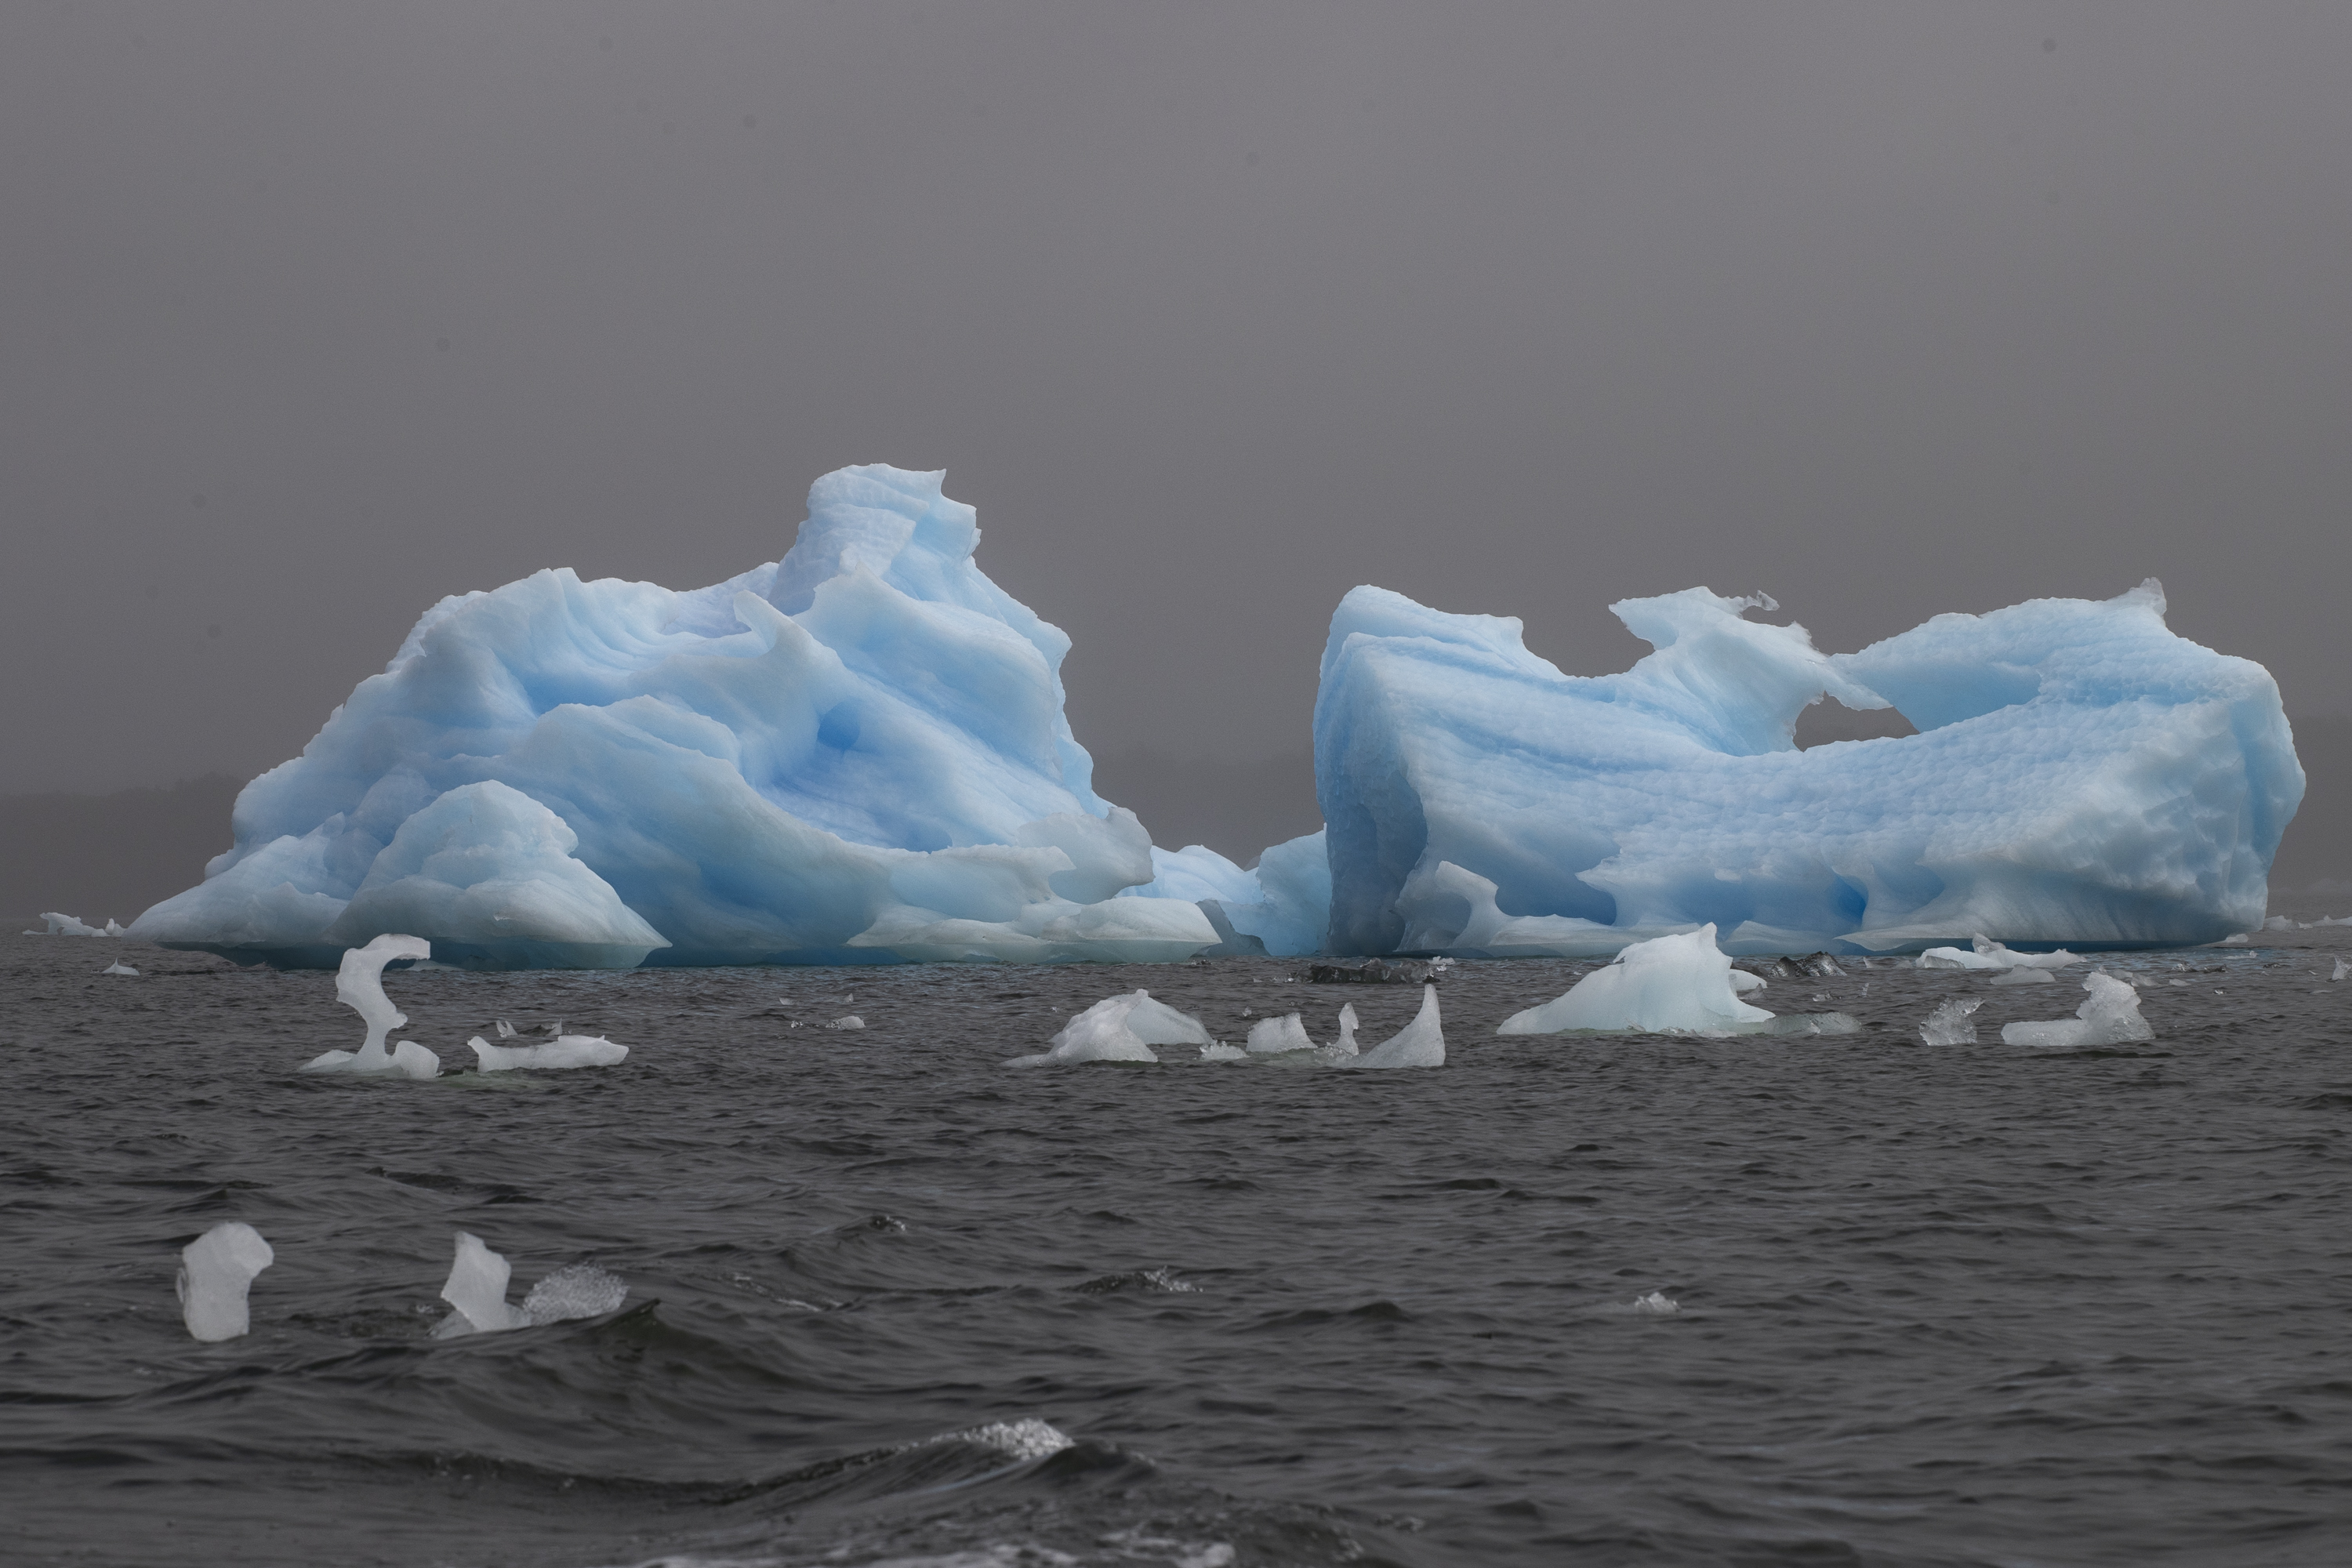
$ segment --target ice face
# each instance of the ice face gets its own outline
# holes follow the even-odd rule
[[[1442,614],[1381,588],[1356,588],[1338,606],[1324,658],[1315,721],[1318,791],[1328,826],[1331,951],[1604,954],[1634,941],[1715,923],[1731,953],[1918,950],[1984,934],[1992,941],[2124,945],[2207,942],[2263,917],[2269,864],[2304,787],[2274,683],[2260,666],[2198,647],[2165,628],[2161,589],[2152,582],[2109,602],[2041,599],[1983,616],[1947,615],[1853,655],[1817,653],[1802,628],[1747,621],[1751,603],[1697,590],[1612,606],[1655,650],[1621,675],[1572,679],[1524,649],[1517,620]],[[1794,719],[1824,693],[1853,708],[1898,707],[1921,733],[1794,750]]]
[[[510,1070],[550,1070],[617,1065],[627,1058],[630,1048],[600,1037],[562,1036],[551,1041],[518,1047],[492,1046],[478,1035],[467,1041],[477,1057],[478,1070],[485,1072]]]
[[[328,941],[357,945],[384,932],[431,931],[441,962],[473,967],[628,968],[667,942],[622,902],[611,886],[574,858],[578,837],[548,807],[504,784],[488,781],[450,789],[402,823],[327,934]]]
[[[1254,1054],[1270,1054],[1315,1049],[1314,1043],[1306,1031],[1299,1015],[1294,1013],[1276,1017],[1263,1018],[1253,1024],[1247,1041],[1247,1052]]]
[[[187,1330],[196,1341],[210,1342],[239,1337],[249,1331],[248,1289],[253,1279],[274,1263],[274,1250],[251,1226],[239,1222],[222,1222],[184,1248],[176,1286]]]
[[[943,497],[940,476],[877,466],[843,469],[816,482],[796,542],[782,560],[694,593],[548,570],[496,590],[448,598],[425,614],[384,672],[362,682],[298,757],[247,784],[235,810],[236,842],[196,887],[146,911],[132,929],[146,939],[288,964],[332,964],[348,938],[393,923],[443,945],[457,962],[607,964],[645,945],[653,963],[827,963],[950,959],[1156,961],[1189,957],[1219,938],[1192,900],[1111,896],[1153,876],[1148,833],[1093,792],[1090,761],[1066,723],[1060,671],[1068,639],[992,584],[972,561],[979,533],[972,508]]]
[[[1730,958],[1717,948],[1715,929],[1710,924],[1692,932],[1656,938],[1626,947],[1614,962],[1583,977],[1559,999],[1508,1017],[1496,1032],[1507,1035],[1556,1033],[1570,1030],[1721,1034],[1748,1031],[1772,1022],[1774,1014],[1739,1001],[1733,985]]]
[[[2085,978],[2084,987],[2090,998],[2077,1009],[2076,1018],[2042,1022],[2016,1022],[2002,1026],[2001,1038],[2007,1044],[2038,1047],[2083,1047],[2151,1040],[2154,1033],[2140,1014],[2139,994],[2131,984],[2096,970]]]
[[[1422,1006],[1413,1020],[1396,1035],[1377,1047],[1358,1055],[1336,1060],[1332,1065],[1350,1069],[1376,1069],[1444,1067],[1446,1052],[1442,1032],[1438,990],[1434,984],[1425,984]]]

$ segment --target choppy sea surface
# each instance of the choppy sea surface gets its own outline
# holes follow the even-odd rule
[[[1375,1074],[1201,1062],[1008,1071],[1078,1007],[1140,985],[1238,1044],[1255,1016],[1299,1010],[1318,1041],[1352,1001],[1369,1047],[1412,1016],[1419,988],[1313,985],[1281,960],[1154,969],[985,967],[387,975],[413,1037],[457,1068],[496,1018],[607,1036],[632,1047],[619,1068],[384,1082],[300,1076],[301,1062],[361,1037],[327,973],[276,973],[110,940],[7,938],[0,967],[0,1560],[28,1563],[630,1565],[656,1562],[952,1568],[1370,1563],[2323,1564],[2352,1562],[2352,983],[2327,979],[2352,931],[2330,927],[2224,948],[2103,958],[2143,984],[2152,1044],[2064,1052],[2001,1045],[2001,1022],[2072,1015],[2083,969],[2027,987],[1892,964],[1769,986],[1762,1005],[1858,1017],[1861,1034],[1793,1038],[1496,1037],[1502,1017],[1563,991],[1583,964],[1465,963],[1442,986],[1448,1066]],[[616,1312],[499,1334],[434,1340],[457,1231],[472,1231],[514,1264],[513,1299],[559,1266],[592,1261],[628,1281]],[[173,1299],[178,1248],[228,1218],[255,1225],[276,1248],[243,1340],[194,1343]],[[1940,1000],[1981,994],[1979,1045],[1927,1047],[1916,1028]]]

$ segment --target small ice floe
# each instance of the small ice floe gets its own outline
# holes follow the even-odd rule
[[[86,937],[121,936],[123,931],[110,917],[103,927],[92,926],[69,914],[49,911],[40,915],[45,923],[45,930],[37,932],[26,930],[25,935],[64,935]]]
[[[2084,961],[2079,956],[2062,949],[2047,953],[2021,953],[1979,934],[1972,937],[1969,951],[1950,947],[1929,948],[1915,961],[1917,968],[1979,971],[2052,970],[2066,968]]]
[[[274,1263],[274,1250],[250,1225],[231,1221],[216,1225],[184,1248],[175,1287],[187,1330],[198,1342],[214,1342],[241,1336],[249,1331],[248,1289],[253,1279]]]
[[[828,1030],[842,1031],[864,1030],[867,1026],[861,1016],[854,1015],[847,1015],[832,1021],[825,1026]]]
[[[1425,983],[1422,1006],[1414,1018],[1399,1033],[1379,1046],[1360,1054],[1335,1060],[1333,1066],[1352,1069],[1376,1069],[1444,1067],[1446,1058],[1442,1029],[1437,986]]]
[[[117,960],[100,973],[103,974],[136,977],[140,975],[140,971]]]
[[[2055,983],[2050,970],[2035,967],[2016,967],[2004,970],[1992,975],[1989,984],[1995,986],[2008,986]]]
[[[440,1073],[439,1058],[431,1051],[411,1041],[400,1041],[395,1050],[387,1053],[383,1042],[390,1030],[407,1025],[407,1016],[392,1005],[382,986],[382,972],[386,963],[398,958],[429,959],[430,943],[414,936],[386,933],[376,937],[363,947],[347,950],[341,958],[336,985],[338,999],[359,1013],[367,1025],[367,1037],[358,1053],[330,1049],[304,1066],[300,1071],[392,1075],[428,1080]]]
[[[1011,1059],[1004,1065],[1021,1067],[1105,1061],[1157,1062],[1153,1046],[1193,1045],[1205,1047],[1215,1044],[1198,1019],[1150,998],[1147,990],[1109,997],[1076,1016],[1050,1039],[1047,1052]]]
[[[1924,1043],[1930,1046],[1948,1046],[1977,1043],[1977,1029],[1969,1017],[1983,1005],[1983,998],[1948,1000],[1937,1007],[1920,1026],[1919,1034]]]
[[[1637,1297],[1633,1303],[1633,1311],[1647,1315],[1671,1315],[1680,1312],[1679,1303],[1664,1295],[1662,1291],[1654,1291],[1645,1295]]]
[[[467,1041],[478,1059],[478,1070],[484,1072],[512,1070],[551,1070],[617,1065],[627,1058],[630,1048],[601,1037],[561,1036],[551,1041],[514,1047],[491,1045],[477,1035]],[[506,1028],[507,1037],[514,1037],[510,1027]]]
[[[1697,930],[1629,944],[1612,963],[1586,975],[1558,999],[1512,1016],[1496,1031],[1504,1035],[1559,1033],[1570,1030],[1722,1034],[1754,1032],[1774,1021],[1774,1014],[1738,1001],[1738,991],[1761,987],[1761,978],[1733,969],[1729,958],[1717,948],[1714,924]]]
[[[2346,960],[2339,958],[2335,962],[2333,971],[2329,978],[2333,982],[2340,982],[2352,976],[2352,963],[2348,963]]]
[[[2094,971],[2083,984],[2089,996],[2074,1019],[2010,1023],[2001,1029],[2004,1043],[2044,1047],[2089,1047],[2152,1040],[2153,1031],[2141,1016],[2139,993],[2133,986],[2101,971]]]
[[[594,1316],[615,1310],[625,1301],[628,1288],[621,1278],[592,1264],[570,1264],[552,1272],[536,1284],[520,1309],[505,1301],[511,1271],[509,1262],[469,1232],[456,1233],[454,1267],[439,1295],[455,1309],[434,1331],[435,1338],[449,1338],[474,1332],[492,1332]]]

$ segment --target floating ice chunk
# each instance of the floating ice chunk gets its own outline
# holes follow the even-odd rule
[[[855,1031],[866,1029],[866,1026],[861,1016],[847,1015],[832,1021],[825,1026],[827,1029],[836,1031]]]
[[[89,937],[98,937],[121,934],[110,919],[107,928],[94,927],[71,915],[53,911],[41,914],[46,927],[44,932],[29,934],[65,935]]]
[[[1425,984],[1423,1005],[1413,1020],[1396,1035],[1372,1049],[1335,1062],[1335,1066],[1357,1069],[1373,1069],[1444,1067],[1446,1057],[1442,1031],[1437,986]]]
[[[1999,971],[2010,967],[1999,959],[1968,950],[1948,946],[1928,948],[1915,960],[1916,967],[1926,970]]]
[[[1012,1059],[1011,1066],[1064,1065],[1094,1061],[1158,1061],[1151,1046],[1190,1044],[1205,1047],[1213,1043],[1198,1020],[1151,998],[1141,989],[1101,1001],[1078,1015],[1054,1036],[1045,1053]]]
[[[1250,1053],[1244,1048],[1213,1041],[1199,1047],[1200,1059],[1206,1061],[1248,1060]]]
[[[2048,969],[2030,967],[2014,967],[2000,971],[1991,976],[1990,984],[1996,986],[2009,986],[2034,984],[2053,984],[2055,978]]]
[[[2288,917],[2281,916],[2272,916],[2264,921],[2261,929],[2266,931],[2287,931],[2298,929],[2297,923]]]
[[[1497,1031],[1507,1035],[1555,1033],[1577,1029],[1618,1032],[1688,1032],[1716,1034],[1750,1031],[1770,1023],[1775,1015],[1740,1002],[1735,992],[1729,958],[1717,947],[1713,925],[1694,931],[1628,945],[1612,963],[1585,976],[1559,998],[1507,1018]]]
[[[1924,1043],[1932,1046],[1948,1046],[1978,1043],[1976,1027],[1969,1016],[1983,1005],[1983,998],[1950,999],[1939,1005],[1921,1025],[1919,1034]]]
[[[124,963],[118,960],[111,963],[100,973],[104,974],[137,977],[140,973],[139,970]]]
[[[628,1288],[623,1278],[593,1264],[576,1263],[559,1268],[534,1285],[523,1302],[522,1314],[533,1326],[597,1316],[617,1310],[626,1299]]]
[[[2009,968],[2063,969],[2085,962],[2083,958],[2062,948],[2046,953],[2029,953],[2017,952],[1979,934],[1972,937],[1972,949],[1979,957],[1990,959]]]
[[[509,1022],[502,1018],[495,1021],[496,1033],[502,1039],[509,1039],[517,1037],[517,1031]]]
[[[398,958],[429,959],[430,944],[411,935],[385,934],[343,954],[337,979],[337,998],[358,1012],[368,1026],[365,1040],[359,1052],[327,1051],[303,1067],[302,1071],[399,1075],[415,1079],[432,1079],[439,1074],[439,1060],[431,1051],[410,1041],[401,1041],[395,1050],[387,1054],[383,1042],[390,1030],[405,1026],[408,1018],[391,1004],[382,986],[382,971],[387,963]]]
[[[1355,1037],[1360,1023],[1352,1004],[1343,1004],[1339,1014],[1339,1037],[1329,1050],[1338,1055],[1355,1056],[1360,1051]]]
[[[1631,1309],[1639,1315],[1673,1315],[1680,1312],[1679,1303],[1664,1295],[1662,1291],[1654,1291],[1646,1295],[1636,1297]]]
[[[2348,963],[2346,960],[2339,958],[2335,963],[2333,972],[2330,976],[2331,981],[2339,982],[2352,975],[2352,963]]]
[[[478,1071],[562,1069],[617,1065],[627,1058],[630,1048],[600,1037],[562,1036],[551,1041],[517,1047],[493,1046],[478,1035],[467,1041],[478,1058]]]
[[[453,1268],[439,1295],[456,1310],[436,1330],[435,1338],[446,1338],[478,1331],[499,1331],[530,1325],[527,1314],[509,1305],[505,1298],[511,1272],[509,1262],[470,1232],[456,1233]]]
[[[1253,1025],[1247,1040],[1247,1051],[1252,1054],[1270,1054],[1315,1049],[1315,1044],[1307,1035],[1298,1014],[1294,1013],[1276,1017],[1262,1018]]]
[[[187,1330],[196,1341],[212,1342],[241,1336],[249,1331],[248,1289],[253,1279],[274,1263],[274,1249],[249,1224],[232,1221],[217,1224],[183,1249],[176,1287]]]
[[[1463,947],[1504,936],[1585,950],[1712,921],[1728,952],[1913,950],[1983,931],[2011,942],[2200,942],[2263,918],[2270,862],[2305,790],[2275,684],[2260,666],[2197,646],[2166,628],[2162,588],[2153,581],[2105,603],[2042,599],[1981,616],[1945,615],[1853,655],[1823,656],[1801,627],[1746,620],[1752,603],[1698,589],[1612,606],[1654,650],[1622,674],[1574,679],[1527,651],[1516,619],[1441,613],[1377,587],[1355,588],[1333,614],[1314,722],[1318,779],[1334,889],[1328,941],[1342,954]],[[1825,693],[1855,709],[1897,708],[1921,732],[1795,750],[1794,721]]]
[[[2072,1020],[2010,1023],[2002,1027],[2001,1037],[2005,1043],[2038,1047],[2088,1047],[2150,1040],[2154,1034],[2140,1014],[2139,994],[2133,986],[2099,970],[2086,976],[2083,988],[2091,994]]]

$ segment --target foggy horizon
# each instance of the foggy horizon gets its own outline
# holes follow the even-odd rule
[[[16,543],[5,580],[5,793],[121,790],[223,772],[247,778],[293,755],[435,600],[560,565],[692,589],[782,554],[817,476],[855,461],[935,469],[980,513],[982,569],[1069,636],[1069,719],[1091,752],[1244,766],[1306,749],[1323,633],[1341,593],[1370,581],[1446,610],[1520,616],[1531,648],[1576,675],[1622,669],[1643,651],[1606,605],[1691,585],[1770,593],[1825,650],[1853,650],[1928,618],[2048,595],[2105,598],[2160,576],[2179,634],[2270,668],[2296,719],[2352,713],[2340,658],[2352,377],[2339,261],[2352,238],[2349,13],[2190,6],[1739,7],[1214,7],[1127,15],[1052,5],[995,8],[162,7],[14,15],[0,26],[1,191],[16,219],[0,315],[11,353],[0,452]]]

